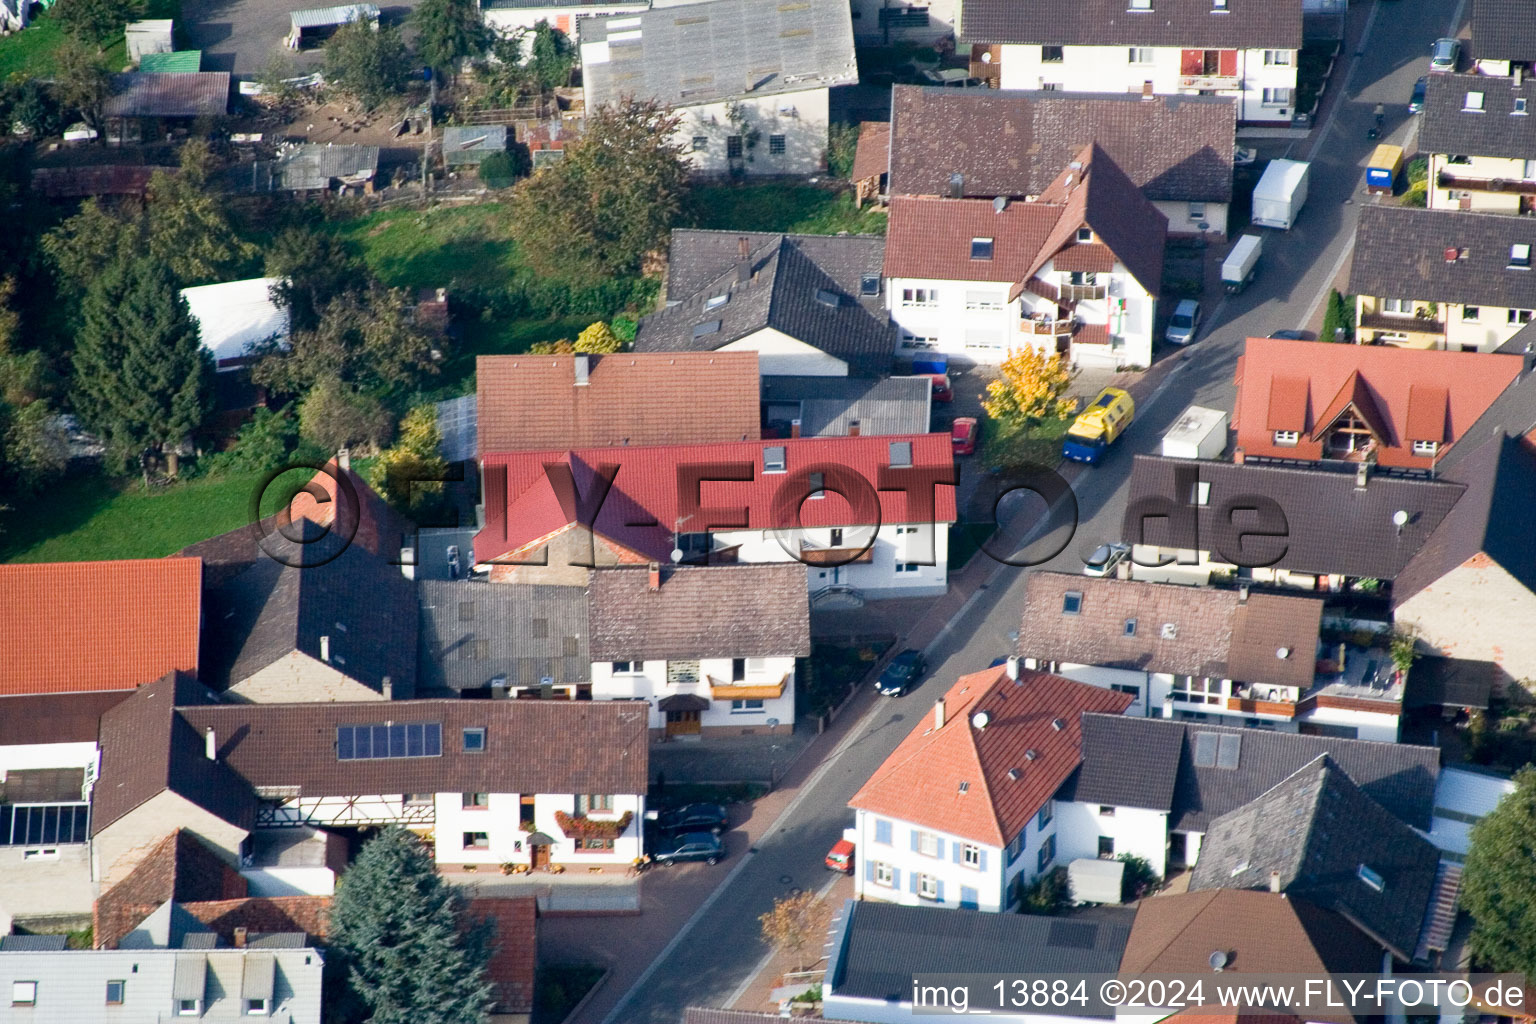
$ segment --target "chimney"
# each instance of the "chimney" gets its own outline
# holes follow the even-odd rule
[[[381,685],[382,696],[386,700],[393,700],[393,682],[391,676],[385,675],[382,680]]]
[[[940,729],[943,727],[945,720],[945,704],[943,698],[939,698],[935,703],[934,708],[934,729]]]
[[[1523,78],[1523,67],[1517,63],[1512,68],[1513,84],[1517,89],[1521,86]]]
[[[242,926],[238,926],[233,929],[233,942],[234,948],[247,948],[248,929]]]
[[[648,589],[653,592],[659,591],[661,587],[661,568],[659,563],[653,562],[649,564],[648,577]]]
[[[1239,447],[1234,449],[1233,456],[1233,461],[1234,465],[1241,465],[1245,463],[1245,453],[1243,448]]]
[[[1006,662],[1006,674],[1009,679],[1017,682],[1020,678],[1020,659],[1016,656],[1010,656]]]
[[[739,236],[738,241],[738,253],[739,259],[744,261],[749,258],[749,244],[748,239],[744,236]]]
[[[798,418],[791,420],[790,438],[800,438],[802,435],[802,421]]]
[[[1361,462],[1357,467],[1355,477],[1355,488],[1358,490],[1366,489],[1370,471],[1370,464],[1367,462]]]
[[[346,471],[350,471],[350,453],[348,448],[344,447],[338,451],[336,458],[337,463],[340,469]]]
[[[1280,893],[1282,889],[1281,878],[1281,873],[1277,870],[1271,870],[1269,876],[1269,891],[1272,893]]]
[[[217,761],[217,754],[218,746],[215,731],[211,728],[205,729],[205,755],[208,760],[213,761]]]
[[[446,288],[440,287],[436,289],[436,301],[440,303],[446,302]]]
[[[1248,583],[1243,583],[1238,586],[1239,603],[1244,604],[1247,602],[1250,588]]]
[[[1143,100],[1152,100],[1154,97],[1154,83],[1150,80],[1144,80],[1142,88],[1142,96]]]
[[[584,354],[576,354],[574,358],[574,380],[575,386],[587,386],[589,382],[589,372],[590,368],[589,357]]]
[[[330,637],[327,635],[320,637],[320,656],[322,661],[326,663],[330,663]]]
[[[860,436],[861,428],[859,419],[850,419],[848,426],[848,436],[853,437]]]
[[[958,173],[952,173],[949,177],[949,197],[957,199],[963,197],[964,183],[964,174]]]

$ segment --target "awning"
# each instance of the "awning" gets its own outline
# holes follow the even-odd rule
[[[709,700],[701,696],[690,694],[677,694],[660,699],[657,707],[663,712],[705,711],[709,708]]]
[[[172,999],[177,1000],[203,1000],[206,984],[207,958],[204,954],[178,954],[174,965]]]
[[[551,846],[555,844],[555,840],[546,834],[537,831],[529,834],[528,840],[529,846]]]
[[[270,953],[258,953],[246,952],[242,980],[242,999],[247,1001],[256,1000],[270,1001],[273,996],[275,965],[275,957]]]

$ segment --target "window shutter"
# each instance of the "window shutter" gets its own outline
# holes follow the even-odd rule
[[[864,877],[866,882],[874,882],[874,875],[875,861],[865,858],[865,868]]]
[[[962,858],[963,844],[959,843],[952,844],[953,862],[956,864],[962,864]]]
[[[987,849],[983,847],[979,849],[979,860],[978,867],[980,871],[987,871]]]
[[[1221,76],[1231,77],[1237,75],[1237,50],[1221,50],[1219,58],[1219,72]]]
[[[911,831],[911,848],[912,852],[919,852],[920,848],[920,835],[919,831],[915,829]]]
[[[935,881],[936,887],[935,894],[936,901],[942,903],[944,899],[944,884],[942,879],[936,879]]]
[[[944,854],[944,840],[941,838],[936,838],[936,856],[938,859],[942,859]]]
[[[909,877],[910,885],[910,890],[913,895],[918,894],[919,884],[919,875],[917,871],[911,872]]]
[[[979,903],[978,891],[974,888],[962,886],[960,890],[960,904],[962,908],[971,909],[979,909]]]
[[[875,823],[875,837],[877,842],[889,845],[892,840],[892,822],[877,819]]]

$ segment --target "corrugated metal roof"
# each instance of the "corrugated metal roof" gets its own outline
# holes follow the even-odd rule
[[[274,162],[273,187],[297,191],[328,188],[333,179],[367,180],[372,178],[377,171],[380,149],[375,146],[305,144],[281,156]]]
[[[299,29],[317,28],[344,24],[352,20],[366,20],[377,21],[380,16],[380,9],[377,5],[369,3],[355,4],[293,11],[290,16],[292,27]]]
[[[445,162],[450,166],[479,164],[491,153],[506,150],[508,131],[506,125],[486,125],[482,126],[453,126],[445,128],[442,143]]]
[[[185,50],[179,51],[145,54],[140,58],[139,67],[140,72],[149,73],[195,73],[201,71],[202,50]]]
[[[109,117],[195,117],[205,115],[224,115],[227,111],[231,75],[225,72],[163,73],[135,72],[112,75],[111,82],[114,94],[104,103],[103,114]]]

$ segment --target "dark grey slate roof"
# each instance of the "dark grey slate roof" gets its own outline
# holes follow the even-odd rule
[[[1421,655],[1413,664],[1405,688],[1404,703],[1407,708],[1432,707],[1472,708],[1487,709],[1495,681],[1502,678],[1499,666],[1495,662]]]
[[[1146,455],[1136,455],[1121,535],[1128,542],[1209,551],[1224,538],[1219,514],[1226,502],[1246,496],[1268,497],[1276,501],[1287,518],[1288,536],[1282,539],[1254,537],[1243,543],[1241,553],[1253,563],[1304,573],[1331,574],[1394,580],[1463,494],[1463,483],[1374,475],[1363,490],[1356,488],[1353,465],[1345,472],[1330,469],[1185,460]],[[1178,486],[1180,472],[1198,472],[1198,481],[1210,484],[1209,505],[1189,506],[1190,496]],[[1164,499],[1193,514],[1182,518],[1152,517]],[[1399,534],[1392,518],[1397,511],[1408,511],[1410,520]],[[1457,453],[1465,443],[1465,438],[1449,450]]]
[[[1344,915],[1405,961],[1412,960],[1434,882],[1440,851],[1362,792],[1330,756],[1321,755],[1264,794],[1212,822],[1203,840],[1190,883],[1190,891],[1221,888],[1265,890],[1276,872],[1283,892]]]
[[[1302,0],[1230,0],[1226,8],[1215,12],[1209,0],[1155,0],[1149,10],[1128,10],[1127,0],[963,0],[956,36],[971,43],[1026,43],[1068,45],[1170,46],[1209,48],[1300,48],[1302,39]]]
[[[1496,436],[1524,437],[1536,430],[1536,374],[1527,369],[1484,410],[1478,418],[1436,462],[1438,475],[1455,480],[1462,479],[1464,465],[1475,460],[1478,452]],[[1523,354],[1526,342],[1536,347],[1536,321],[1514,334],[1498,351],[1505,353]],[[1533,362],[1528,357],[1526,366]]]
[[[836,995],[911,1003],[914,973],[1037,974],[1117,971],[1135,914],[1127,908],[1102,908],[1090,914],[1067,917],[982,913],[849,900],[844,904],[844,930],[828,964],[827,981]]]
[[[885,378],[769,376],[762,378],[763,424],[777,428],[777,436],[788,436],[787,428],[794,419],[800,419],[801,437],[848,436],[852,424],[856,422],[861,435],[899,435],[929,432],[931,381],[923,376]]]
[[[1433,74],[1428,77],[1424,107],[1420,115],[1420,152],[1528,159],[1536,152],[1536,82],[1526,79],[1518,88],[1511,78],[1466,74]],[[1465,110],[1468,92],[1482,93],[1482,109],[1475,111]],[[1525,99],[1526,114],[1514,114],[1516,97]],[[1524,21],[1536,20],[1536,11],[1528,3]]]
[[[1348,286],[1353,293],[1373,296],[1530,309],[1536,307],[1536,269],[1509,269],[1512,244],[1536,245],[1536,224],[1529,218],[1451,210],[1433,210],[1394,206],[1367,206],[1360,212]],[[1447,261],[1444,255],[1448,249],[1465,250],[1465,257]]]
[[[668,659],[808,656],[810,652],[809,604],[805,566],[798,562],[663,567],[659,589],[651,590],[646,567],[602,569],[593,574],[589,590],[592,658],[596,660]]]
[[[473,394],[436,403],[437,423],[442,436],[440,450],[446,461],[453,462],[475,459],[477,454],[477,429],[478,421],[477,396]]]
[[[1440,755],[1436,748],[1226,727],[1164,719],[1086,714],[1083,719],[1083,767],[1063,791],[1061,799],[1168,810],[1170,830],[1203,832],[1217,818],[1257,798],[1318,757],[1328,753],[1370,797],[1409,825],[1428,830]],[[1204,732],[1239,737],[1237,769],[1194,766],[1194,734]],[[1166,757],[1175,740],[1182,746],[1177,762]],[[1178,773],[1169,800],[1169,774]]]
[[[66,935],[6,935],[0,937],[0,952],[46,952],[61,951],[66,948]]]
[[[1529,0],[1473,0],[1469,13],[1471,26],[1471,54],[1476,58],[1525,62],[1536,61],[1536,14]]]
[[[590,675],[587,591],[582,587],[421,580],[417,585],[421,616],[421,636],[418,684],[426,688],[462,690],[489,687],[495,677],[505,677],[509,686],[537,686],[545,676],[560,684],[587,681]]]
[[[880,284],[873,295],[861,294],[865,277],[880,281],[886,242],[879,236],[828,236],[685,230],[672,232],[668,274],[667,308],[641,319],[634,346],[638,352],[714,351],[765,328],[773,328],[848,363],[850,375],[873,377],[889,372],[895,345],[895,331],[883,307]],[[710,299],[728,295],[727,302],[710,307]],[[740,257],[744,244],[748,258]]]
[[[667,7],[609,18],[589,17],[578,22],[586,100],[589,110],[624,96],[657,100],[669,106],[690,106],[737,97],[791,93],[857,81],[851,12],[844,0],[802,0],[796,3],[764,3],[759,0],[715,0],[679,8]],[[607,60],[596,61],[593,44],[606,44]]]
[[[450,166],[477,165],[493,152],[504,151],[507,146],[509,128],[505,125],[483,125],[479,126],[449,126],[444,129],[442,147],[445,163]]]
[[[1156,96],[1145,100],[1140,94],[968,89],[899,85],[893,88],[889,153],[889,192],[894,195],[949,195],[951,175],[960,174],[963,197],[1028,196],[1041,194],[1086,145],[1096,142],[1151,200],[1228,202],[1232,199],[1236,106],[1233,98],[1213,96]]]

